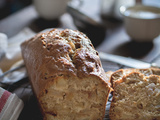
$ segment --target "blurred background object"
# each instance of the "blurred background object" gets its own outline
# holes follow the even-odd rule
[[[12,14],[25,7],[31,4],[32,2],[32,0],[0,0],[0,19],[1,19],[8,16],[8,15]]]
[[[0,61],[2,59],[6,52],[8,45],[8,38],[6,34],[2,33],[0,33]]]
[[[144,5],[148,5],[153,6],[160,7],[160,1],[158,0],[142,0],[142,2]]]
[[[160,32],[160,8],[151,6],[142,5],[138,4],[139,5],[130,6],[132,7],[126,6],[121,6],[120,10],[124,18],[124,24],[126,31],[131,38],[135,41],[140,42],[152,42],[154,39],[155,38],[159,36]]]
[[[33,0],[33,5],[37,13],[38,17],[36,20],[35,19],[32,25],[32,30],[33,28],[35,32],[38,32],[48,28],[53,28],[60,27],[62,22],[61,21],[61,17],[66,13],[68,2],[71,0]],[[33,26],[34,24],[34,28]]]
[[[105,25],[100,21],[99,16],[99,2],[98,0],[94,0],[94,2],[91,0],[86,0],[88,1],[82,0],[74,0],[70,2],[69,2],[67,10],[70,15],[72,16],[74,23],[79,30],[83,32],[90,38],[92,42],[95,47],[97,46],[104,40],[105,34],[106,29],[107,29]],[[88,7],[91,6],[93,7]]]
[[[41,17],[48,20],[52,20],[57,19],[66,12],[67,6],[68,1],[71,1],[69,0],[33,0],[33,5],[34,3],[35,8],[40,16]]]
[[[121,6],[132,6],[136,4],[141,4],[151,6],[160,7],[160,1],[158,0],[101,0],[101,15],[103,19],[117,19],[119,20],[123,19],[121,14],[120,14],[119,10]]]
[[[120,14],[119,9],[122,5],[127,6],[132,6],[134,5],[136,1],[134,0],[101,0],[101,14],[102,18],[107,19],[115,19],[113,18],[118,19],[122,20],[120,19],[122,19],[122,15]]]

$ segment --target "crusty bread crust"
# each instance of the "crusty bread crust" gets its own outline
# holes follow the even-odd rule
[[[139,72],[145,75],[146,76],[153,75],[151,74],[156,75],[160,75],[160,69],[158,68],[152,68],[140,69],[128,68],[126,69],[120,69],[116,71],[111,74],[110,78],[109,82],[110,81],[112,87],[114,88],[114,82],[122,78],[122,77],[127,75],[133,72]]]
[[[42,109],[44,115],[44,119],[49,120],[72,120],[72,119],[76,120],[80,119],[94,120],[103,119],[104,115],[105,107],[110,89],[110,85],[101,64],[100,59],[97,52],[94,48],[91,42],[86,35],[78,31],[68,30],[70,29],[63,30],[53,29],[53,30],[43,33],[38,34],[30,40],[26,41],[21,45],[22,53],[30,79],[34,91],[36,95]],[[83,97],[78,99],[76,98],[83,96]],[[90,96],[94,101],[90,100]],[[75,105],[80,103],[80,106]],[[71,95],[71,91],[74,93]],[[91,97],[96,96],[93,98]]]

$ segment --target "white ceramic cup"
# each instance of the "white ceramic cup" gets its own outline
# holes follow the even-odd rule
[[[70,0],[33,0],[33,1],[35,8],[40,16],[45,19],[50,20],[56,19],[60,17],[60,16],[66,12],[67,5]]]
[[[127,6],[122,6],[120,9],[121,12],[124,17],[124,23],[126,31],[130,37],[134,40],[138,42],[150,42],[154,40],[154,38],[158,37],[160,34],[160,8],[155,7],[151,6],[139,5],[134,5],[136,6],[125,7]]]

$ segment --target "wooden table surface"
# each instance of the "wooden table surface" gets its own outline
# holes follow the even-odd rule
[[[156,38],[153,42],[147,43],[137,43],[132,40],[126,33],[124,27],[123,22],[119,22],[121,23],[115,23],[114,27],[111,27],[104,29],[102,37],[101,36],[98,31],[94,30],[94,35],[95,40],[100,39],[101,37],[102,41],[100,44],[95,45],[97,50],[113,54],[122,55],[122,56],[131,57],[145,61],[150,62],[155,62],[160,63],[160,37]],[[30,27],[33,31],[38,32],[44,29],[49,28],[57,28],[55,27],[62,28],[76,29],[78,28],[74,23],[74,21],[72,17],[67,13],[62,16],[59,20],[49,21],[42,20],[38,15],[36,11],[35,10],[33,5],[31,5],[5,18],[0,21],[0,32],[6,33],[9,38],[12,37],[26,27]],[[8,90],[17,94],[20,98],[24,100],[25,106],[19,118],[19,120],[26,120],[30,119],[35,120],[39,120],[40,118],[39,112],[37,108],[35,97],[34,97],[30,86],[28,82],[28,78],[27,78],[22,81],[17,83],[10,86],[4,87]],[[124,66],[118,64],[106,61],[102,61],[103,66],[106,71],[111,70],[116,70]],[[92,31],[91,27],[89,30]],[[94,36],[89,36],[92,38]],[[88,33],[86,32],[86,34],[90,34]]]

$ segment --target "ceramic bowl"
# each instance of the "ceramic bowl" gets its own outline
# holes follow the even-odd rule
[[[148,42],[153,40],[160,35],[160,8],[150,6],[138,5],[134,5],[136,6],[125,7],[127,6],[122,6],[120,7],[120,11],[124,18],[124,23],[126,31],[131,38],[136,41],[141,42]]]
[[[70,0],[33,0],[33,1],[35,8],[37,11],[40,17],[41,17],[47,20],[52,20],[57,19],[63,14],[66,12],[67,5]]]

